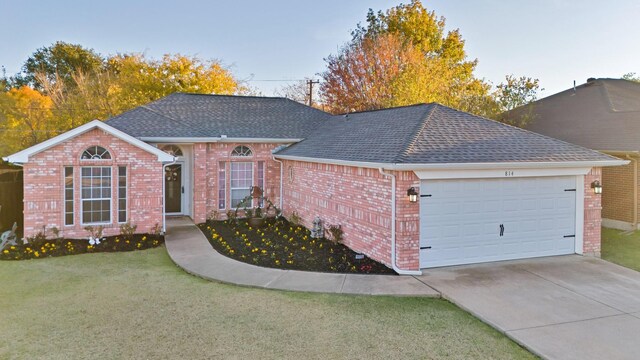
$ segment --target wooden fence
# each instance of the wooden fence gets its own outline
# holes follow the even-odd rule
[[[19,232],[23,229],[23,170],[10,170],[0,169],[0,232],[10,229],[14,222],[18,223]]]

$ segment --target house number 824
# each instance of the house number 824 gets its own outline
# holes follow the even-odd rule
[[[514,175],[514,171],[505,171],[505,177],[515,176]]]

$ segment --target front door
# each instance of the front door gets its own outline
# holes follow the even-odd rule
[[[169,214],[178,214],[182,213],[182,195],[184,189],[182,183],[182,164],[173,164],[175,165],[170,165],[165,168],[165,212]]]

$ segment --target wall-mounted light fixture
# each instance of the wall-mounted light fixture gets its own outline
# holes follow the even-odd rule
[[[602,194],[602,187],[599,181],[597,180],[596,180],[591,183],[591,187],[593,190],[595,194]]]
[[[407,190],[407,196],[409,197],[409,201],[412,202],[417,202],[418,197],[418,193],[414,187],[412,187]]]

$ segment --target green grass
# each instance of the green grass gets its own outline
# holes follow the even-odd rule
[[[601,257],[606,260],[635,270],[640,272],[640,231],[631,232],[631,233],[623,231],[605,228],[602,228],[602,240]]]
[[[102,358],[194,359],[217,358],[245,359],[258,358],[406,358],[434,359],[449,358],[466,359],[534,358],[531,354],[501,334],[450,303],[439,299],[352,296],[295,293],[246,288],[205,281],[182,272],[168,258],[163,247],[144,251],[92,254],[35,260],[0,262],[1,289],[0,294],[0,359],[69,359]]]

